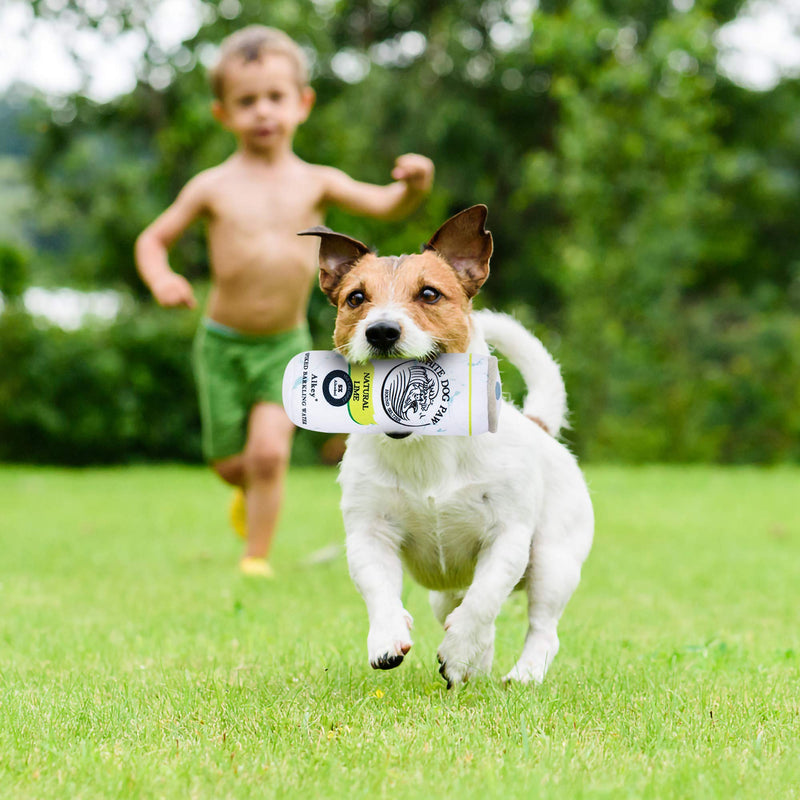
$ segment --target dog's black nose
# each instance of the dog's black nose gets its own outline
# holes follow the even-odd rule
[[[381,351],[388,351],[394,346],[401,336],[401,327],[396,323],[388,321],[380,321],[369,325],[365,332],[366,338],[370,345]]]

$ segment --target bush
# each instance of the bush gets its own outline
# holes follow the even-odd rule
[[[565,437],[577,454],[590,460],[761,463],[800,460],[800,319],[787,309],[755,308],[752,298],[730,296],[678,310],[667,336],[661,323],[625,331],[608,321],[568,332],[562,338],[536,325],[521,306],[515,314],[539,334],[563,366],[573,427]],[[78,465],[153,460],[200,462],[200,423],[189,357],[197,320],[192,315],[168,313],[155,309],[126,316],[112,325],[88,327],[72,332],[41,325],[13,308],[0,315],[0,460]],[[295,464],[334,461],[341,448],[339,439],[298,430],[293,456]],[[502,361],[504,392],[518,402],[525,391],[519,375]],[[329,333],[320,328],[316,347],[329,347]]]
[[[788,309],[756,309],[752,300],[739,297],[723,298],[679,309],[671,329],[656,324],[659,334],[645,325],[637,337],[634,329],[602,337],[606,343],[603,353],[565,337],[562,360],[573,416],[576,450],[593,460],[635,462],[771,463],[800,460],[800,319]]]
[[[139,310],[111,324],[88,326],[72,332],[40,323],[26,314],[10,309],[0,316],[0,460],[71,465],[105,464],[163,460],[201,463],[200,420],[190,356],[197,320],[193,315],[164,312],[158,309]],[[309,464],[332,458],[327,435],[298,430],[293,451],[294,463]]]
[[[75,465],[157,459],[195,461],[200,458],[199,420],[189,357],[195,323],[184,315],[149,314],[126,317],[113,325],[93,326],[70,332],[38,324],[24,313],[6,313],[0,317],[0,459]]]

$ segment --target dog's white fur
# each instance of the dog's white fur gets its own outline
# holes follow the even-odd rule
[[[471,313],[468,352],[486,355],[493,344],[521,371],[528,388],[523,413],[510,403],[502,403],[497,432],[470,437],[412,435],[399,441],[382,435],[350,435],[340,472],[348,564],[352,578],[365,601],[369,618],[368,655],[373,668],[397,667],[411,646],[411,619],[401,600],[403,568],[430,592],[431,607],[446,631],[438,652],[442,676],[452,685],[489,672],[493,661],[495,621],[505,600],[516,587],[527,590],[530,624],[522,653],[504,680],[541,682],[560,647],[556,625],[577,584],[593,538],[593,510],[585,482],[573,455],[554,437],[565,422],[566,396],[559,368],[540,341],[509,316],[489,312]],[[371,318],[398,322],[403,333],[394,350],[405,357],[436,351],[435,333],[422,330],[397,302],[388,302],[370,309]],[[365,325],[355,325],[346,344],[351,353],[370,355]],[[536,417],[551,434],[527,417]]]

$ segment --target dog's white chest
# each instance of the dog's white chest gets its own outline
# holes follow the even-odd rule
[[[361,458],[347,459],[342,467],[343,504],[346,520],[350,514],[378,515],[396,540],[405,567],[417,582],[431,589],[462,589],[471,584],[478,555],[482,547],[494,536],[499,512],[500,497],[489,480],[478,479],[459,467],[456,452],[448,455],[446,446],[435,451],[440,458],[432,457],[430,452],[417,452],[412,463],[379,463]],[[355,462],[360,466],[356,471],[352,469]],[[361,471],[365,464],[373,468]]]
[[[401,555],[407,569],[418,582],[431,589],[466,588],[472,581],[477,556],[487,537],[491,536],[493,514],[488,499],[484,500],[480,487],[464,486],[457,490],[449,492],[442,488],[423,495],[400,491],[394,512],[401,528]]]

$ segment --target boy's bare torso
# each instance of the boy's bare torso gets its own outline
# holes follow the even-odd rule
[[[297,232],[322,223],[324,215],[323,169],[293,157],[274,165],[260,163],[234,155],[224,163],[199,175],[202,184],[212,278],[212,287],[206,312],[210,319],[247,333],[271,333],[294,328],[305,321],[308,300],[317,270],[317,244]]]

